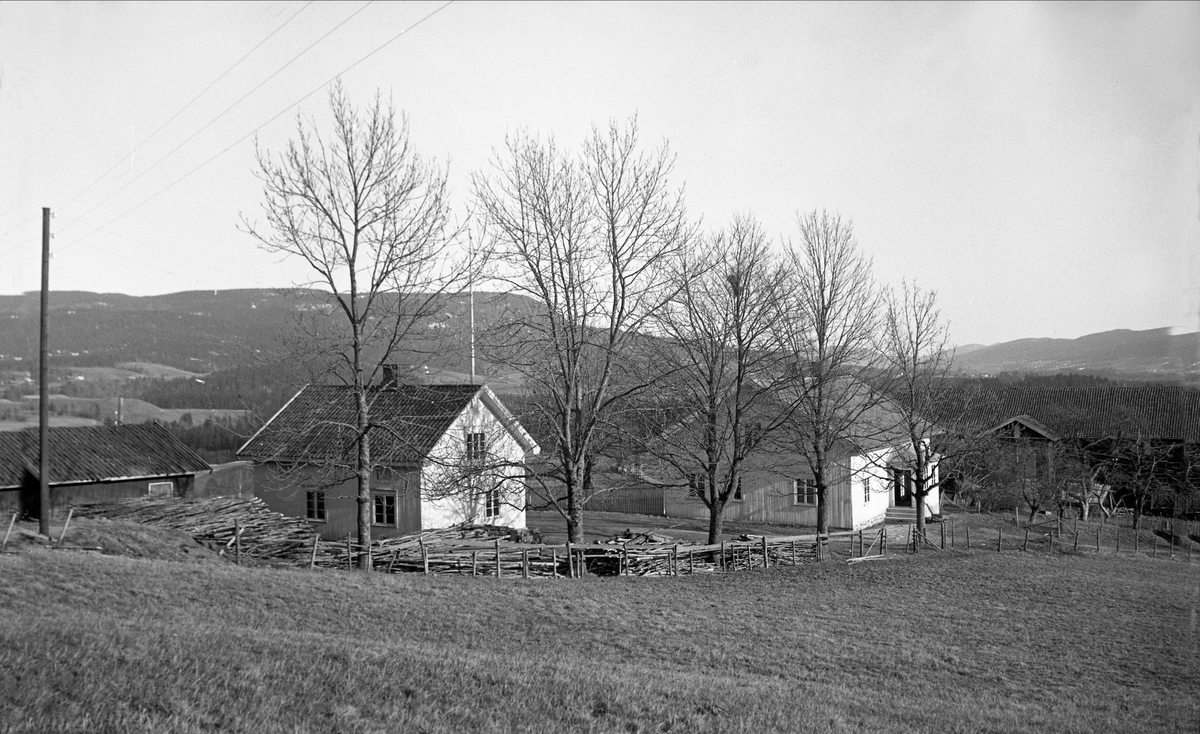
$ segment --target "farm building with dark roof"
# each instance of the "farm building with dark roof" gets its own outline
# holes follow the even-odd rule
[[[161,426],[151,423],[135,425],[64,427],[51,427],[48,432],[50,459],[49,479],[52,512],[78,503],[152,495],[181,496],[189,493],[197,473],[210,471],[211,467]],[[0,434],[0,513],[36,517],[39,511],[39,436],[37,427]]]

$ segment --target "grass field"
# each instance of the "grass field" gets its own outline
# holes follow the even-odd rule
[[[831,563],[720,576],[529,581],[317,572],[154,561],[43,550],[0,557],[0,731],[536,732],[991,731],[1196,731],[1200,724],[1200,566],[1162,559],[949,552],[858,564]]]

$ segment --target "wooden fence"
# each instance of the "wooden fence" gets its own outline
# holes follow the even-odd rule
[[[347,537],[344,542],[320,539],[303,520],[288,518],[268,510],[260,500],[226,499],[200,501],[142,498],[77,507],[74,516],[101,516],[181,529],[235,562],[329,568],[354,568],[365,555],[374,570],[391,573],[410,572],[524,578],[577,578],[589,575],[614,576],[675,576],[708,573],[727,573],[844,558],[852,563],[925,550],[1004,551],[1061,551],[1142,555],[1191,561],[1195,545],[1200,545],[1200,523],[1148,517],[1139,532],[1110,523],[1049,520],[1026,524],[1001,522],[998,516],[951,516],[941,523],[928,523],[922,536],[913,525],[889,525],[862,531],[781,537],[745,536],[738,540],[709,545],[626,543],[578,545],[521,544],[508,541],[509,529],[483,525],[463,526],[380,540],[366,549]],[[988,523],[972,522],[979,517],[988,517]]]

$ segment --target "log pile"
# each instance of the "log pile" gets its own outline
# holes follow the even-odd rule
[[[307,565],[311,562],[315,544],[318,565],[332,564],[331,542],[316,541],[316,535],[306,521],[285,516],[270,510],[257,498],[222,498],[199,500],[144,497],[83,504],[74,509],[76,517],[101,517],[181,530],[191,534],[196,540],[228,558],[245,562],[290,565]]]
[[[369,553],[373,570],[391,573],[413,572],[513,578],[603,576],[664,576],[737,571],[818,561],[815,536],[775,539],[745,535],[735,541],[709,545],[681,544],[653,534],[619,536],[602,544],[557,546],[514,543],[512,529],[500,526],[467,524],[384,539],[365,548],[348,538],[344,541],[320,540],[306,521],[274,513],[259,499],[224,498],[201,500],[182,500],[171,498],[141,498],[84,504],[75,509],[76,515],[134,522],[182,530],[233,561],[343,569],[354,567],[363,553]]]

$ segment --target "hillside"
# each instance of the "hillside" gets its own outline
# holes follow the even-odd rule
[[[305,289],[246,289],[218,291],[193,291],[145,297],[70,291],[51,293],[49,322],[52,367],[113,367],[128,362],[156,363],[192,373],[207,373],[217,369],[275,362],[290,357],[284,341],[295,332],[298,319],[320,322],[335,309],[327,292]],[[410,352],[397,355],[397,361],[428,365],[432,369],[463,369],[469,327],[467,295],[447,297],[440,313],[422,325],[426,338],[421,345],[410,344]],[[14,296],[0,296],[0,367],[12,369],[37,363],[39,304],[37,292]],[[524,298],[494,293],[476,294],[476,321],[485,324],[508,309],[522,310]]]
[[[1196,573],[1183,562],[1145,559],[947,552],[852,566],[829,564],[700,577],[531,581],[297,571],[79,555],[68,550],[0,555],[0,728],[10,732],[124,731],[725,732],[1099,732],[1192,730],[1196,720],[1197,669],[1188,639]]]
[[[1051,372],[1081,370],[1119,375],[1142,376],[1157,375],[1164,379],[1184,379],[1186,374],[1195,379],[1200,376],[1200,333],[1172,334],[1170,329],[1162,328],[1138,331],[1122,329],[1092,334],[1074,339],[1036,338],[1022,339],[958,352],[955,363],[966,372],[977,374],[1007,372]]]

